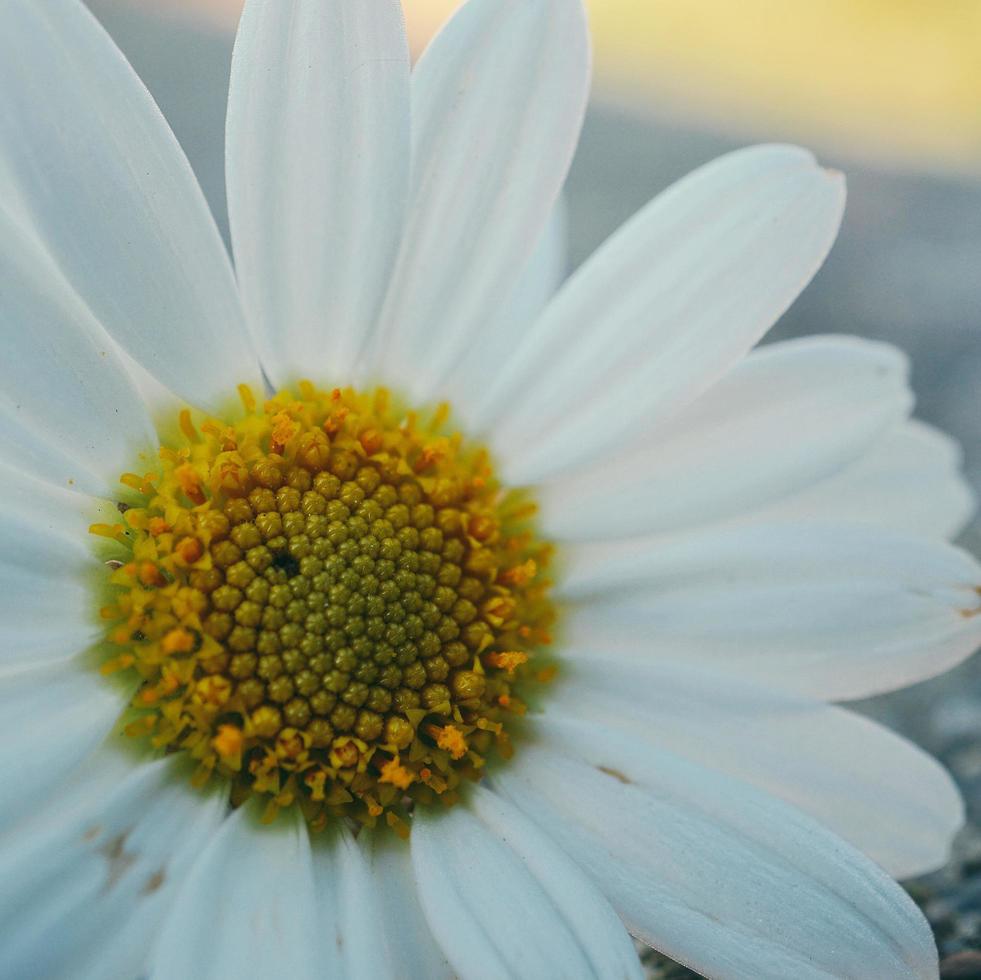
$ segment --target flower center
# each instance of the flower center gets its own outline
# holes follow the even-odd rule
[[[540,660],[552,617],[545,569],[550,551],[530,531],[534,507],[525,494],[500,488],[485,451],[447,430],[448,411],[444,405],[428,416],[404,411],[384,391],[322,391],[305,382],[258,407],[249,389],[239,388],[245,411],[232,423],[180,413],[179,434],[160,449],[160,466],[154,473],[121,477],[137,495],[117,526],[95,525],[92,530],[125,545],[124,562],[110,562],[110,599],[103,610],[113,651],[102,672],[132,671],[140,682],[126,730],[166,752],[185,751],[198,762],[197,782],[218,774],[230,780],[236,806],[255,793],[267,797],[269,820],[280,807],[299,805],[313,827],[339,815],[373,825],[380,816],[404,834],[406,814],[415,803],[454,802],[462,779],[478,780],[490,753],[511,754],[507,723],[525,710],[521,690],[552,673]]]

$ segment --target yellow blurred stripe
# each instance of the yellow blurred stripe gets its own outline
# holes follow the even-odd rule
[[[807,139],[853,153],[930,165],[977,169],[981,164],[981,0],[590,0],[596,54],[598,90],[616,98],[763,137]],[[416,51],[460,0],[403,0]],[[168,4],[223,15],[230,24],[242,0],[162,0]]]
[[[707,122],[772,138],[807,138],[862,156],[898,159],[924,165],[975,168],[981,163],[981,0],[591,0],[590,9],[596,53],[597,85],[601,92],[690,119],[694,114]],[[458,4],[458,0],[407,0],[414,40],[421,42]]]
[[[971,166],[981,162],[981,3],[976,0],[659,0],[598,0],[592,7],[599,70],[621,90],[659,99],[674,98],[718,120],[739,120],[792,133],[810,131],[863,152],[889,152],[915,159]]]

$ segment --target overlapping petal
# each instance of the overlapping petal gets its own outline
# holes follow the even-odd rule
[[[574,647],[566,651],[562,681],[549,697],[549,707],[583,721],[594,721],[660,747],[699,764],[747,782],[798,807],[861,850],[898,879],[933,871],[948,860],[952,838],[964,821],[963,802],[950,776],[934,759],[908,741],[854,712],[814,700],[769,690],[763,685],[689,664],[653,660],[643,662],[596,656]]]
[[[588,873],[637,937],[707,976],[824,978],[847,977],[936,980],[936,951],[928,924],[906,893],[867,857],[794,808],[757,789],[684,760],[644,740],[579,721],[544,718],[535,724],[540,744],[526,746],[494,783]]]
[[[581,0],[472,0],[461,7],[424,53],[412,75],[412,185],[404,239],[381,318],[379,334],[365,364],[366,373],[394,381],[410,395],[425,401],[510,297],[558,199],[578,138],[588,93],[590,44]]]
[[[508,301],[472,337],[464,354],[434,386],[434,395],[449,400],[455,412],[469,431],[471,410],[477,394],[487,385],[489,375],[510,358],[525,334],[555,294],[568,272],[568,215],[566,201],[560,200]]]
[[[534,978],[553,976],[591,980],[596,977],[641,977],[640,964],[622,925],[601,895],[546,835],[506,801],[483,789],[475,790],[467,807],[459,806],[445,813],[419,809],[413,823],[412,858],[421,899],[432,929],[458,975],[469,978]]]
[[[409,180],[409,58],[400,0],[295,0],[250,0],[243,11],[233,60],[228,109],[226,163],[230,221],[238,279],[264,368],[277,385],[311,375],[349,384],[354,361],[375,322],[400,241]]]
[[[381,900],[381,917],[390,950],[396,950],[402,976],[426,978],[430,980],[454,980],[454,974],[443,953],[437,944],[427,923],[419,900],[414,874],[412,869],[410,847],[385,829],[371,834],[367,845],[373,879]]]
[[[108,500],[53,484],[0,461],[0,528],[7,528],[7,533],[24,534],[41,533],[43,540],[51,541],[52,550],[63,546],[67,564],[72,565],[76,557],[84,566],[90,557],[88,527],[99,521],[110,523],[120,517],[117,505]],[[30,569],[33,550],[29,548],[19,553],[9,552],[7,557]],[[54,562],[45,565],[42,558],[38,564],[38,571],[51,572]]]
[[[230,977],[286,977],[309,980],[322,975],[316,963],[320,931],[318,922],[310,845],[306,824],[297,809],[281,817],[274,825],[260,825],[257,806],[247,805],[234,811],[210,840],[186,876],[153,948],[148,975],[151,980],[184,980],[190,976],[204,980],[225,980]]]
[[[863,523],[903,532],[952,539],[962,532],[976,510],[977,498],[963,475],[963,451],[950,437],[921,422],[913,420],[894,429],[857,462],[840,473],[797,494],[761,508],[754,518],[763,522],[781,520],[797,521],[809,519]]]
[[[966,553],[943,542],[862,525],[809,522],[740,525],[610,546],[581,547],[565,551],[567,572],[558,589],[572,603],[563,624],[582,646],[629,657],[685,660],[712,665],[715,669],[824,699],[858,698],[913,684],[953,667],[981,645],[981,566]]]
[[[0,766],[5,788],[0,797],[0,828],[9,828],[21,816],[42,810],[49,802],[49,797],[75,770],[79,763],[107,737],[126,702],[126,696],[76,659],[69,663],[43,664],[39,666],[0,669]]]
[[[149,459],[156,433],[141,399],[107,336],[32,233],[0,204],[0,296],[2,300],[6,352],[0,360],[0,446],[5,464],[36,474],[59,485],[101,494],[111,494],[120,473],[135,466],[141,454]]]
[[[354,979],[364,977],[394,980],[407,976],[431,976],[435,979],[446,973],[445,965],[421,916],[411,879],[399,873],[400,862],[382,860],[386,868],[394,873],[393,879],[387,882],[376,864],[377,849],[369,831],[364,831],[356,841],[345,827],[326,840],[314,841],[314,870],[319,928],[318,963],[328,976]]]
[[[103,571],[93,553],[88,526],[102,517],[111,521],[119,514],[111,504],[51,485],[0,465],[0,630],[0,667],[29,666],[72,658],[91,644],[105,630],[95,607],[91,583]]]
[[[57,797],[30,817],[30,826],[0,835],[0,928],[4,936],[4,976],[11,978],[47,977],[51,980],[102,980],[107,977],[142,977],[148,949],[187,871],[224,818],[226,801],[216,790],[207,793],[191,788],[187,773],[167,759],[135,765],[129,754],[107,747],[97,752],[73,777],[60,785]]]
[[[518,349],[494,375],[473,415],[501,455],[506,478],[513,483],[537,483],[611,452],[665,420],[716,382],[758,341],[797,296],[821,264],[836,235],[844,204],[844,180],[818,167],[810,153],[793,147],[763,146],[737,151],[699,169],[658,197],[610,239],[566,284]]]
[[[5,205],[38,239],[74,290],[116,340],[161,381],[194,404],[217,408],[235,382],[256,383],[259,373],[244,327],[230,262],[204,198],[182,150],[142,83],[100,25],[79,0],[4,0],[0,5],[0,193]],[[0,254],[4,265],[13,260],[17,244],[4,229],[0,234]]]
[[[912,404],[906,359],[892,346],[843,337],[818,337],[772,345],[755,351],[688,408],[612,458],[539,488],[543,532],[554,538],[572,540],[606,539],[677,531],[742,515],[803,491],[846,468],[874,445],[884,432],[906,418]]]

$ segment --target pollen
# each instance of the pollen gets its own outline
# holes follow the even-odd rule
[[[225,760],[233,760],[240,757],[244,744],[244,737],[242,731],[234,725],[225,724],[219,726],[217,734],[212,740],[212,745],[220,757]]]
[[[132,676],[136,689],[124,730],[164,753],[184,753],[196,763],[195,785],[222,778],[230,784],[233,806],[260,795],[270,812],[296,805],[314,829],[339,818],[406,831],[415,805],[455,802],[464,783],[480,779],[488,762],[510,758],[514,723],[526,710],[526,692],[555,669],[545,650],[555,614],[549,598],[549,546],[534,534],[534,502],[497,482],[488,452],[453,430],[448,407],[412,412],[386,390],[318,389],[307,381],[262,403],[245,385],[239,388],[240,407],[223,419],[181,411],[152,473],[123,475],[125,524],[90,529],[122,553],[107,564],[107,580],[97,599],[108,642],[102,673]]]
[[[507,671],[509,675],[513,675],[517,669],[527,663],[529,658],[527,653],[519,651],[505,651],[507,652],[492,653],[487,655],[488,662],[493,666],[503,670]]]
[[[466,754],[468,747],[467,741],[460,729],[452,725],[448,725],[437,732],[437,743],[438,747],[450,753],[451,757],[456,760],[460,759]]]
[[[406,790],[416,780],[416,774],[410,769],[402,765],[397,757],[389,760],[382,765],[379,779],[379,783],[388,783],[402,790]]]

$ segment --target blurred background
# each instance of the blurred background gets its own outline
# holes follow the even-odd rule
[[[590,5],[597,62],[593,101],[569,184],[572,266],[577,265],[625,219],[669,183],[720,153],[755,141],[796,141],[809,146],[849,176],[849,205],[841,236],[826,266],[768,339],[832,330],[892,341],[912,354],[919,415],[961,439],[969,477],[981,493],[981,0],[623,0],[595,0]],[[221,226],[225,231],[222,136],[231,45],[242,0],[87,0],[151,89],[190,157]],[[943,678],[862,706],[944,759],[965,791],[972,820],[948,869],[910,886],[933,923],[943,956],[945,977],[981,977],[981,894],[981,657]],[[460,0],[405,0],[412,46],[417,53]],[[975,522],[962,543],[981,554],[981,522]],[[658,977],[687,975],[667,963],[651,963]]]

